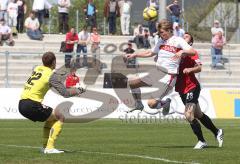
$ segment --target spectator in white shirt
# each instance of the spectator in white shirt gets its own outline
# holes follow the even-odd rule
[[[122,34],[124,35],[128,35],[130,34],[129,29],[130,22],[130,18],[132,3],[130,0],[120,0],[118,3],[120,10],[120,16],[121,26]]]
[[[13,46],[14,44],[13,38],[11,30],[11,28],[6,24],[4,19],[1,19],[0,22],[0,46],[4,45],[3,44],[3,40],[4,41],[8,40],[9,42],[9,46]]]
[[[17,32],[16,28],[17,24],[18,8],[18,6],[15,0],[10,0],[10,4],[9,2],[7,9],[8,15],[9,16],[8,19],[8,23],[9,27],[13,28],[12,29],[12,32],[16,34]]]
[[[9,1],[10,0],[0,0],[0,20],[5,19],[3,20],[7,21],[7,8]]]
[[[33,11],[31,11],[29,16],[25,21],[25,26],[27,34],[28,35],[30,39],[37,40],[42,40],[43,38],[43,34],[42,36],[40,29],[39,31],[39,27],[40,25],[38,20],[35,16],[35,12]]]
[[[220,23],[217,19],[216,21],[215,19],[213,27],[211,29],[212,37],[214,37],[219,31],[222,32],[223,35],[223,29],[220,25]]]
[[[87,28],[88,27],[84,26],[81,32],[80,31],[78,35],[79,41],[77,47],[77,63],[81,62],[79,61],[80,59],[80,54],[82,51],[83,55],[83,61],[82,65],[86,67],[87,67],[88,63],[87,65],[87,45],[90,41],[90,35],[87,30]]]
[[[180,23],[174,22],[173,25],[173,35],[175,36],[182,37],[183,39],[183,37],[185,33],[185,32],[181,27],[179,24]]]
[[[68,33],[68,27],[69,29],[68,22],[69,18],[68,17],[69,12],[69,8],[71,5],[70,0],[58,0],[58,6],[59,22],[59,33],[64,33],[64,35],[67,31]]]
[[[41,29],[42,24],[43,24],[45,12],[45,9],[49,9],[53,6],[47,1],[49,0],[34,0],[33,3],[33,5],[32,10],[35,11],[35,14],[38,19],[40,24],[39,29]]]

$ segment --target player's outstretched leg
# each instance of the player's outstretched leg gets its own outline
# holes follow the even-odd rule
[[[163,100],[149,99],[148,102],[148,106],[153,109],[162,109],[162,113],[164,116],[168,114],[169,114],[170,109],[171,99],[169,98],[165,99],[167,100]]]
[[[138,110],[142,111],[144,108],[144,106],[141,99],[141,92],[140,87],[144,86],[148,86],[147,84],[142,81],[140,80],[142,79],[137,79],[129,81],[129,85],[131,90],[132,95],[135,101],[135,108],[132,109],[128,112],[134,112],[132,111]]]

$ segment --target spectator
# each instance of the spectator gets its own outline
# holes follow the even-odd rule
[[[142,25],[140,23],[137,28],[134,29],[134,41],[136,44],[138,49],[139,48],[150,48],[149,37],[150,34],[149,33],[147,29],[143,29]]]
[[[17,35],[17,28],[16,30],[17,22],[18,10],[18,6],[15,0],[10,0],[10,1],[7,8],[8,16],[8,24],[9,26],[12,30],[13,35]]]
[[[178,0],[173,0],[173,3],[167,6],[166,9],[169,11],[171,15],[171,19],[172,23],[176,22],[179,23],[180,23],[180,21],[181,9],[178,3]]]
[[[94,3],[93,4],[93,0],[88,0],[88,2],[86,6],[84,8],[84,12],[86,17],[86,21],[87,27],[90,26],[91,28],[91,32],[95,26],[96,27],[97,27],[96,16],[96,14],[98,11]]]
[[[90,36],[90,40],[92,44],[91,47],[91,51],[93,54],[94,59],[93,63],[98,71],[99,72],[101,72],[100,57],[100,40],[101,40],[100,36],[97,31],[97,28],[95,27],[94,26],[93,31]]]
[[[58,0],[58,6],[59,22],[59,32],[60,34],[64,33],[65,34],[68,30],[68,21],[69,17],[68,16],[69,12],[69,8],[71,5],[70,0]]]
[[[127,68],[135,68],[137,63],[136,62],[136,58],[129,59],[125,58],[124,57],[124,61],[127,65]],[[125,54],[132,54],[136,51],[132,48],[132,43],[130,42],[128,42],[128,47],[125,49],[124,50]]]
[[[105,0],[104,9],[104,16],[107,20],[109,24],[109,31],[110,35],[111,35],[115,34],[116,30],[116,18],[120,16],[120,13],[118,4],[116,0]]]
[[[148,25],[151,37],[152,35],[153,37],[153,34],[157,32],[156,25],[157,21],[157,17],[156,19],[148,21]],[[159,8],[159,4],[158,0],[147,0],[147,7],[154,7],[158,12]]]
[[[70,74],[66,77],[66,81],[65,82],[66,88],[69,88],[76,87],[77,83],[78,85],[80,81],[80,79],[76,74],[77,68],[74,66],[70,68]]]
[[[90,39],[92,44],[91,49],[92,53],[97,53],[95,52],[99,49],[100,41],[100,36],[97,31],[97,28],[95,27],[94,26],[93,31],[90,36]]]
[[[39,22],[37,18],[35,16],[35,12],[33,11],[31,11],[28,18],[25,21],[25,26],[28,37],[33,40],[42,40],[43,38],[43,36],[40,30],[39,29]]]
[[[7,40],[8,41],[8,45],[11,46],[15,45],[14,44],[12,33],[10,27],[6,24],[4,19],[1,19],[0,22],[0,46],[4,45],[2,44],[4,43],[2,42]]]
[[[223,29],[222,29],[218,20],[215,20],[214,23],[213,27],[211,29],[212,37],[216,36],[214,35],[216,34],[220,31],[221,31],[223,35]]]
[[[213,53],[212,60],[212,67],[215,68],[216,68],[216,66],[220,65],[220,66],[224,65],[222,63],[222,58],[223,52],[222,54],[223,47],[226,43],[225,37],[224,37],[222,32],[220,31],[218,31],[215,35],[212,40],[212,46],[214,54]]]
[[[87,67],[88,66],[87,59],[87,44],[89,43],[90,39],[90,35],[87,31],[87,27],[85,26],[84,26],[81,32],[80,31],[78,35],[79,41],[77,47],[77,61],[78,65],[80,61],[79,62],[80,58],[80,54],[82,51],[84,55],[83,56],[83,61],[82,65]]]
[[[212,42],[214,37],[219,31],[221,31],[223,35],[223,30],[220,25],[220,23],[217,19],[216,21],[215,19],[213,27],[211,28],[212,38]],[[215,62],[215,53],[216,55],[215,50],[212,46],[211,50],[212,62],[212,67],[215,68],[214,64]]]
[[[34,0],[33,3],[32,10],[35,11],[35,14],[38,19],[40,24],[39,29],[40,31],[41,29],[41,27],[43,23],[44,19],[45,11],[45,6],[46,8],[46,9],[50,9],[52,7],[50,3],[49,4],[48,0]]]
[[[65,67],[69,68],[70,66],[72,56],[71,52],[72,53],[74,49],[74,44],[77,43],[78,43],[79,37],[78,39],[78,34],[76,33],[74,28],[72,27],[68,33],[66,35],[66,47],[65,62]]]
[[[135,42],[138,49],[143,47],[143,28],[141,24],[139,24],[134,30],[134,42]]]
[[[22,33],[23,32],[24,24],[24,18],[27,11],[27,6],[25,0],[17,0],[18,9],[17,24],[17,29],[18,33]]]
[[[150,34],[148,30],[149,29],[144,29],[143,42],[143,48],[144,48],[146,49],[151,48],[149,38]]]
[[[185,33],[185,32],[181,27],[179,24],[180,23],[174,22],[173,25],[173,32],[174,36],[182,37],[183,39],[183,37]]]
[[[7,8],[9,1],[10,0],[0,0],[0,20],[5,19],[3,20],[7,21]]]
[[[123,35],[130,35],[129,28],[130,22],[130,18],[132,3],[130,0],[120,0],[119,2],[118,0],[118,4],[120,9],[120,14],[121,30]]]
[[[125,49],[124,50],[125,54],[132,54],[136,51],[132,48],[132,43],[130,42],[128,42],[128,47]],[[125,57],[124,59],[126,59]]]

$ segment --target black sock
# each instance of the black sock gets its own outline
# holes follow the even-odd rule
[[[205,140],[202,133],[201,126],[197,120],[195,119],[194,119],[191,124],[190,124],[192,129],[194,133],[197,137],[199,141],[205,142]]]
[[[215,126],[211,120],[207,115],[203,113],[203,116],[200,118],[199,119],[202,124],[208,129],[216,136],[217,136],[218,130]]]

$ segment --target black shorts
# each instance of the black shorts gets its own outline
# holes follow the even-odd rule
[[[53,110],[51,107],[45,106],[43,105],[39,102],[34,101],[29,99],[24,99],[19,101],[19,112],[25,117],[35,122],[37,121],[42,122],[46,121],[50,116]]]
[[[200,94],[201,89],[199,85],[198,85],[193,89],[188,92],[189,93],[184,94],[180,94],[181,99],[184,105],[186,105],[188,103],[192,103],[196,104],[198,103],[198,99]]]

